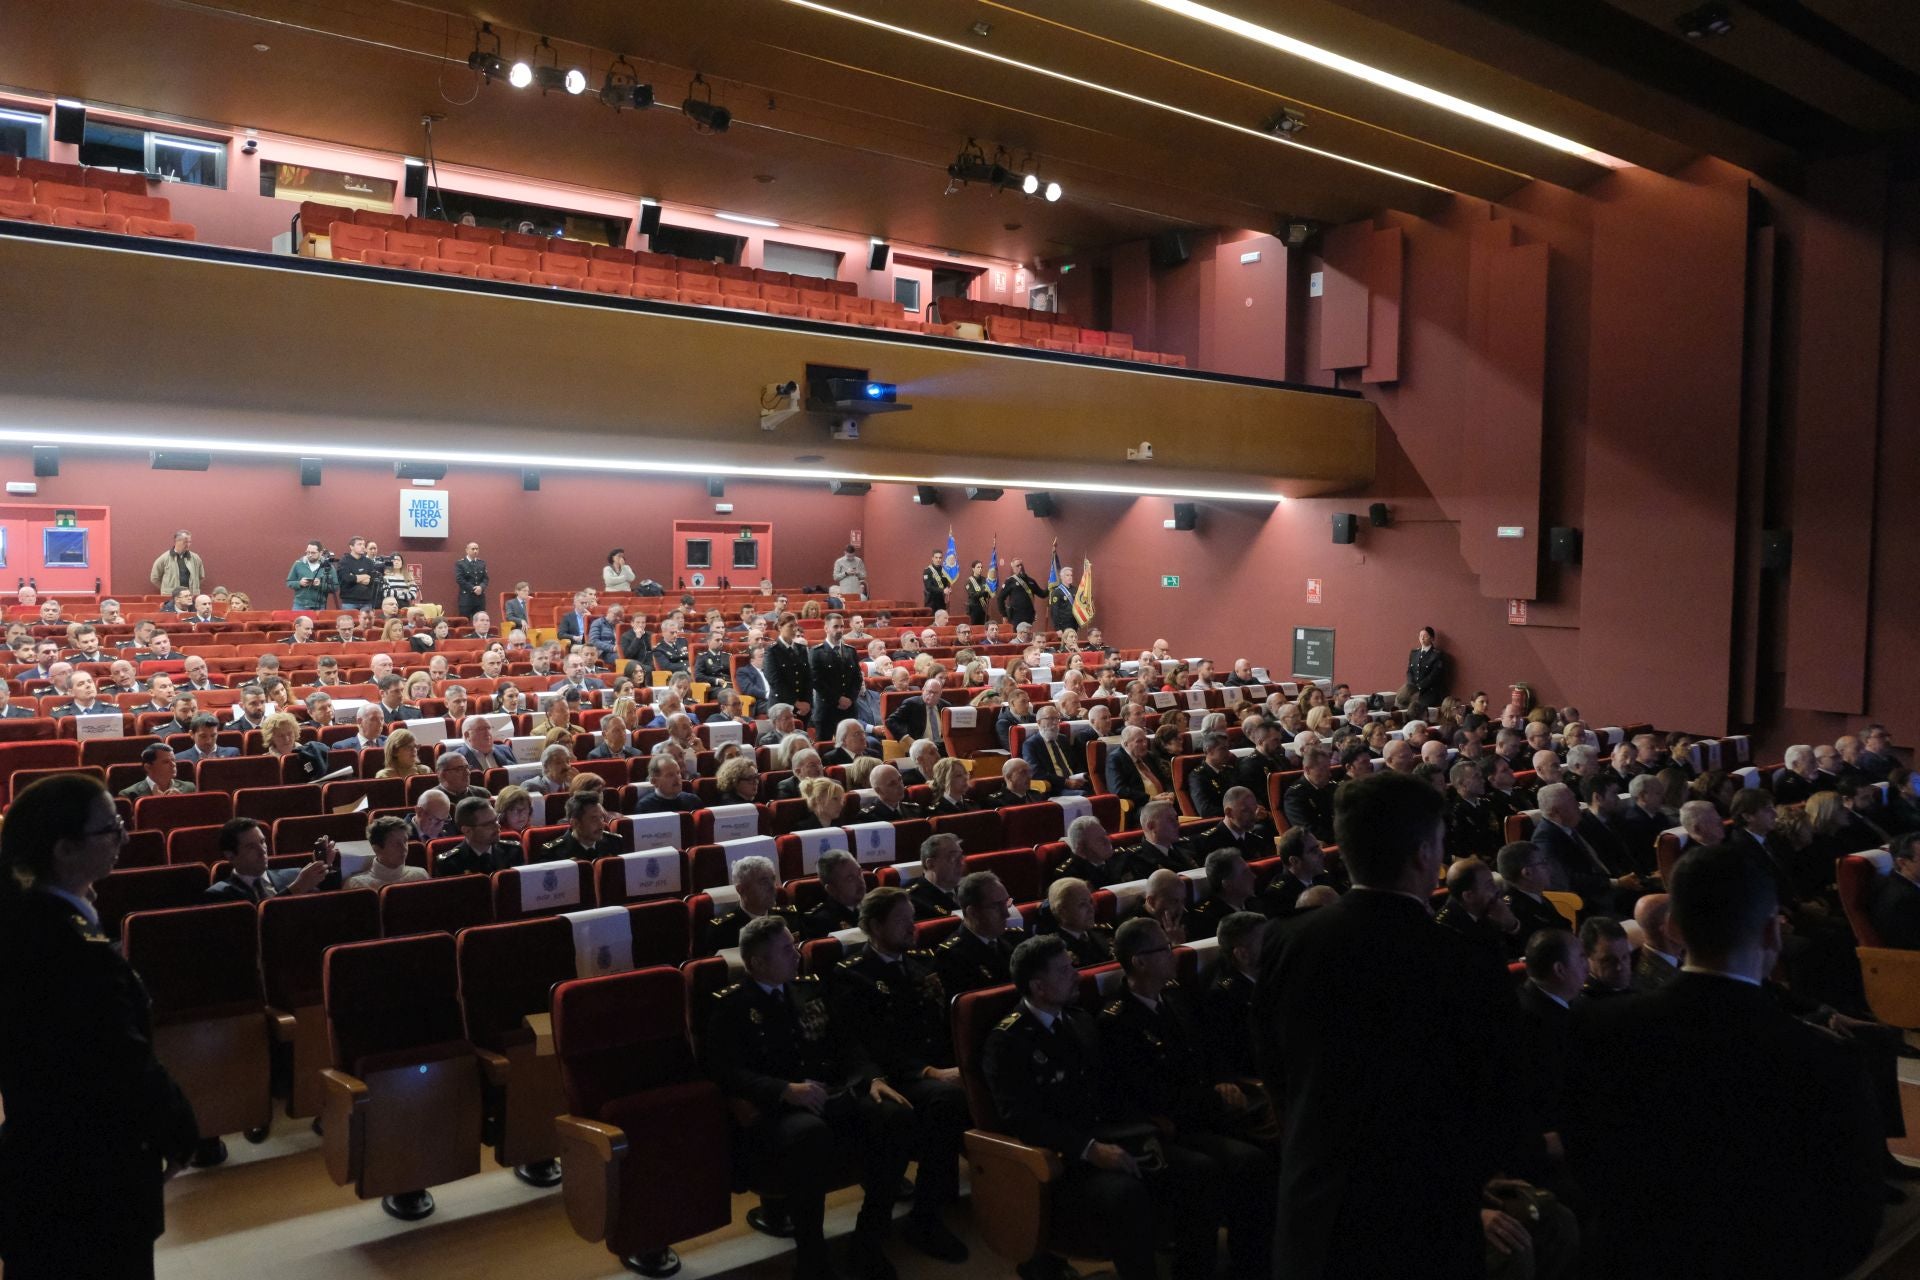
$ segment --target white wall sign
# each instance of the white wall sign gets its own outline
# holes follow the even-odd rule
[[[407,489],[400,492],[399,536],[403,538],[443,539],[449,536],[450,510],[448,491],[437,489]]]

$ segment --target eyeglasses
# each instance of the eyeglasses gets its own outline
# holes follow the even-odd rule
[[[125,820],[116,815],[112,826],[84,830],[80,833],[83,838],[93,838],[101,836],[112,835],[124,839],[129,835]]]

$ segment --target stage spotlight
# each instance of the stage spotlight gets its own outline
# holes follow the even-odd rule
[[[1029,173],[1024,177],[1021,188],[1024,194],[1032,196],[1038,193],[1040,189],[1040,181],[1037,175]]]
[[[917,505],[937,507],[940,501],[939,490],[933,486],[923,485],[917,485],[913,500]]]
[[[500,37],[492,29],[489,23],[483,23],[476,37],[476,48],[469,54],[468,64],[471,69],[482,74],[484,79],[489,82],[495,77],[506,75],[506,65],[501,55]],[[490,50],[481,46],[481,41],[490,39],[493,44]]]
[[[586,85],[586,79],[584,73],[576,68],[567,70],[564,81],[564,87],[570,95],[578,95],[584,92]]]
[[[1045,198],[1048,203],[1057,202],[1063,194],[1062,186],[1057,182],[1049,182],[1045,189]]]
[[[524,61],[518,61],[513,64],[509,74],[509,82],[512,87],[523,89],[529,86],[534,80],[534,71],[530,64]]]
[[[698,132],[725,133],[730,126],[732,114],[727,108],[713,104],[711,97],[712,91],[703,76],[696,74],[682,107],[683,112],[694,124]],[[695,95],[702,91],[706,92],[704,98]]]
[[[639,82],[637,70],[622,56],[609,69],[599,96],[602,103],[618,111],[626,108],[645,109],[651,107],[655,100],[653,85]]]

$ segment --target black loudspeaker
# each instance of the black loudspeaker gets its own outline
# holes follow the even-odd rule
[[[725,481],[717,478],[709,478],[707,482],[707,493],[710,498],[720,498],[725,496]]]
[[[940,502],[939,490],[933,486],[916,485],[914,500],[916,504],[924,506],[938,506]]]
[[[969,501],[998,501],[1003,495],[1004,489],[985,487],[967,487],[965,493]]]
[[[1357,517],[1355,513],[1337,512],[1332,515],[1333,543],[1338,544],[1353,544],[1356,539]]]
[[[151,468],[159,470],[206,471],[210,469],[210,454],[202,452],[162,451],[152,451],[150,456]]]
[[[1387,504],[1377,502],[1370,505],[1368,513],[1369,522],[1374,527],[1380,528],[1391,527],[1391,513]]]
[[[869,265],[869,271],[881,271],[887,268],[890,252],[890,246],[883,243],[875,243],[870,246]]]
[[[1790,567],[1792,555],[1792,534],[1790,530],[1775,529],[1762,531],[1760,567],[1768,571],[1783,571]]]
[[[315,487],[322,484],[322,461],[318,458],[301,458],[299,464],[300,482],[303,487]]]
[[[424,166],[408,164],[405,169],[404,193],[406,197],[417,200],[424,199],[427,191],[427,171]]]
[[[86,122],[86,108],[76,104],[56,103],[54,113],[53,137],[56,142],[76,145],[83,142]]]
[[[34,474],[37,478],[58,477],[60,473],[60,454],[57,446],[34,446],[32,451]]]
[[[1179,230],[1160,233],[1150,238],[1149,247],[1151,264],[1157,268],[1170,268],[1185,264],[1189,259],[1191,251],[1187,233]]]
[[[1176,503],[1173,507],[1173,529],[1189,532],[1197,527],[1197,505],[1190,503]]]
[[[447,468],[445,464],[413,462],[400,462],[395,464],[395,473],[397,478],[409,480],[420,479],[432,481],[439,481],[445,478]]]
[[[1549,529],[1548,556],[1550,562],[1558,564],[1579,564],[1581,557],[1581,534],[1578,528],[1556,526]]]
[[[522,470],[522,484],[524,492],[538,492],[541,487],[541,475],[537,470]]]
[[[872,486],[866,482],[830,480],[830,492],[836,496],[861,496],[867,494]]]
[[[645,203],[640,206],[639,233],[650,237],[657,231],[661,223],[662,209],[660,205],[656,204]]]
[[[1056,512],[1056,507],[1050,493],[1044,491],[1028,493],[1025,499],[1028,509],[1035,517],[1044,518],[1053,516]]]

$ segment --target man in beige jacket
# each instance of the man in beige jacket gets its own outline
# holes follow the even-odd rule
[[[154,563],[150,575],[150,580],[162,594],[171,595],[182,587],[188,588],[197,594],[204,589],[205,573],[202,558],[191,550],[191,532],[182,528],[175,533],[171,548],[159,556]]]

